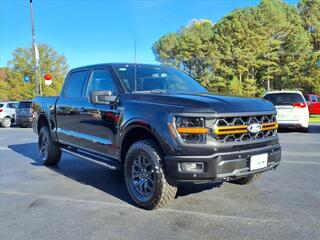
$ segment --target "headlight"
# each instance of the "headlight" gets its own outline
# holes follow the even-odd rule
[[[175,118],[175,125],[176,129],[184,143],[205,143],[206,139],[206,135],[209,131],[209,129],[205,127],[205,123],[204,118],[198,117],[183,117],[179,116]]]

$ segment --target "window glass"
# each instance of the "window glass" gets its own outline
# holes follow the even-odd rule
[[[7,107],[8,105],[8,108],[15,108],[15,103],[8,103]]]
[[[304,97],[306,101],[311,101],[309,99],[309,95],[304,95]]]
[[[108,70],[104,69],[95,69],[97,70],[93,70],[91,78],[87,88],[86,96],[89,96],[90,91],[99,90],[111,91],[113,95],[116,95],[118,93],[117,88],[113,79],[112,73]]]
[[[149,65],[142,65],[116,64],[115,68],[121,80],[126,87],[130,92],[158,91],[165,92],[207,92],[207,90],[203,87],[195,80],[183,72],[170,67]]]
[[[305,103],[305,101],[301,94],[295,93],[275,93],[273,94],[268,94],[263,98],[271,102],[275,105],[291,105],[294,103],[298,103],[300,102]]]
[[[83,71],[72,72],[68,80],[67,81],[64,91],[64,95],[65,97],[80,98],[82,97],[83,86],[84,86],[87,76],[88,72],[87,70],[83,70]]]
[[[19,108],[31,108],[32,102],[28,101],[29,102],[19,102],[18,107]]]
[[[311,97],[311,101],[314,102],[318,102],[319,100],[316,96],[312,95]]]
[[[3,107],[4,105],[5,104],[0,104],[0,107]]]

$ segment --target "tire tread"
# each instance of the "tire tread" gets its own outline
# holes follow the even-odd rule
[[[150,210],[163,207],[169,203],[174,200],[177,192],[177,186],[175,182],[170,177],[166,176],[165,171],[162,151],[161,150],[157,143],[152,140],[141,140],[136,142],[132,144],[127,153],[126,160],[126,165],[128,162],[128,156],[130,156],[132,152],[137,151],[141,149],[150,155],[154,157],[158,161],[159,165],[159,172],[158,176],[160,176],[159,180],[160,184],[158,184],[159,189],[156,193],[152,200],[148,203],[142,203],[138,201],[133,197],[132,197],[135,202],[140,206],[146,209]],[[128,186],[129,194],[130,192],[129,188]]]
[[[46,134],[48,138],[49,142],[49,147],[48,156],[46,160],[43,161],[44,165],[48,166],[52,166],[57,164],[60,160],[61,158],[61,154],[62,154],[58,144],[52,140],[52,139],[49,128],[48,126],[43,126],[40,130],[39,137],[39,141],[40,139],[41,134]]]

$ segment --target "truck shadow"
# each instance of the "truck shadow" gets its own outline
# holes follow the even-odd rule
[[[49,167],[46,168],[80,183],[91,186],[132,205],[136,206],[127,191],[127,190],[123,175],[118,172],[107,169],[103,167],[72,156],[63,152],[61,160],[57,166]],[[36,167],[47,167],[42,164],[38,155],[37,143],[27,143],[25,144],[17,144],[8,146],[10,149],[32,160],[30,164]],[[212,189],[221,185],[221,183],[193,184],[191,183],[183,183],[179,185],[179,189],[176,198]]]

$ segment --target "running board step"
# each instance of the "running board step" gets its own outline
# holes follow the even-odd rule
[[[119,164],[111,160],[105,159],[96,158],[88,154],[83,153],[76,150],[70,150],[62,147],[61,150],[62,151],[72,155],[89,161],[103,166],[106,167],[111,170],[116,170],[120,168]]]

